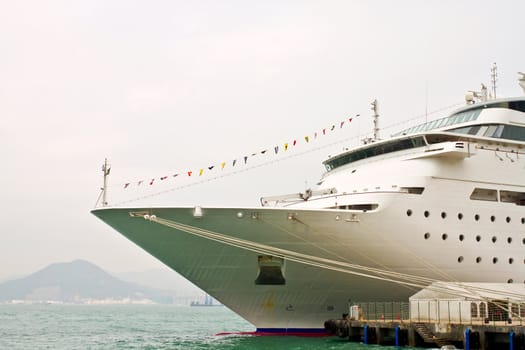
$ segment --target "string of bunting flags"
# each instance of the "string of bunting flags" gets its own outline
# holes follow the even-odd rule
[[[152,186],[159,182],[163,182],[171,178],[171,179],[183,177],[202,177],[206,173],[219,170],[223,171],[228,167],[233,168],[240,165],[246,165],[251,157],[254,157],[260,154],[265,155],[273,153],[275,155],[279,154],[279,152],[286,152],[293,147],[298,145],[299,142],[303,142],[307,144],[318,139],[319,137],[327,135],[337,129],[341,129],[346,125],[350,124],[354,118],[358,117],[360,115],[358,114],[331,126],[312,133],[301,138],[297,138],[290,142],[286,142],[280,145],[277,145],[272,148],[266,148],[258,152],[251,153],[240,158],[236,158],[229,162],[224,161],[220,163],[200,168],[197,170],[189,170],[182,172],[178,172],[171,175],[166,175],[145,180],[141,180],[133,182],[127,182],[122,185],[125,190],[135,186],[147,185]]]

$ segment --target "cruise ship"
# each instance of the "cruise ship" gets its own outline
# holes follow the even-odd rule
[[[260,207],[103,207],[92,210],[93,214],[252,324],[258,333],[289,334],[312,334],[324,332],[324,321],[344,314],[352,301],[402,301],[434,282],[468,282],[525,283],[525,97],[491,99],[485,93],[468,95],[467,104],[446,117],[411,127],[383,140],[371,138],[361,145],[325,160],[326,171],[315,188],[296,194],[262,198]],[[522,73],[520,83],[525,90],[525,77]]]

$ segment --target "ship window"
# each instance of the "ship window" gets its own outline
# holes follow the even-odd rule
[[[523,100],[518,101],[511,101],[494,103],[485,105],[484,108],[505,108],[515,110],[522,112],[525,112],[525,100]]]
[[[479,214],[476,214],[474,217],[476,221],[479,221],[480,217]]]
[[[508,237],[507,240],[508,244],[511,244],[512,242],[512,237]]]
[[[500,198],[501,202],[508,203],[513,203],[517,205],[524,206],[525,206],[525,192],[506,191],[502,190],[501,192],[500,190]],[[523,218],[522,221],[523,223]]]
[[[442,240],[446,240],[448,237],[449,236],[445,233],[443,234],[442,235]]]
[[[458,259],[458,263],[459,263],[463,262],[464,258],[463,256],[459,256]]]
[[[491,222],[495,222],[496,219],[494,215],[493,214],[490,218]]]
[[[475,302],[471,302],[471,318],[477,318],[478,316],[478,308],[476,303]]]
[[[485,302],[481,302],[479,307],[480,311],[479,313],[479,317],[484,318],[488,317],[487,316],[487,307]]]
[[[508,260],[509,264],[513,264],[514,260],[513,258],[509,258]]]
[[[461,220],[462,220],[463,216],[463,214],[462,213],[458,213],[458,219]]]
[[[497,239],[497,237],[495,236],[492,237],[492,242],[495,243],[496,243]]]
[[[354,204],[352,205],[341,205],[329,208],[332,209],[352,210],[364,211],[362,212],[364,212],[377,209],[378,208],[378,204]]]
[[[258,255],[258,274],[254,284],[259,285],[285,285],[286,281],[283,275],[283,271],[284,259],[268,255]]]
[[[525,128],[523,127],[516,126],[512,125],[505,125],[500,137],[504,139],[514,140],[521,141],[525,141]]]
[[[405,193],[414,194],[422,194],[425,188],[423,187],[401,187],[400,191]]]
[[[486,131],[484,135],[486,137],[494,137],[495,131],[497,130],[498,126],[496,125],[490,125]]]
[[[497,190],[493,189],[475,188],[472,193],[470,197],[471,200],[476,200],[493,201],[497,201]]]
[[[488,126],[486,125],[482,125],[484,126],[481,126],[476,134],[478,136],[483,136],[486,131],[488,128]]]
[[[498,262],[498,258],[497,257],[493,257],[492,261],[494,265],[495,264]]]
[[[380,155],[399,151],[423,146],[426,144],[423,137],[414,137],[416,138],[411,138],[386,142],[378,144],[372,144],[367,147],[346,153],[328,160],[324,162],[327,171],[329,171],[344,165],[367,158],[374,157]]]
[[[429,234],[428,232],[424,234],[424,238],[427,239],[430,237],[430,232]]]
[[[425,217],[428,218],[430,214],[429,211],[425,211],[424,214]]]
[[[462,241],[464,240],[464,235],[462,234],[459,235],[459,240]]]
[[[477,257],[476,259],[476,263],[480,263],[482,260],[482,258],[481,257]]]
[[[476,239],[477,242],[480,242],[481,238],[480,234],[479,236],[478,234],[475,239]]]

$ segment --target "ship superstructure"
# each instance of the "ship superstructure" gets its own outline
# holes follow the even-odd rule
[[[405,300],[423,287],[436,281],[465,282],[525,283],[525,97],[473,102],[448,116],[409,128],[385,140],[375,138],[360,146],[325,160],[326,172],[316,187],[303,193],[262,198],[262,207],[242,208],[177,207],[119,208],[107,207],[93,210],[93,214],[257,327],[260,332],[296,333],[322,331],[324,320],[336,317],[347,311],[349,301],[384,301]]]

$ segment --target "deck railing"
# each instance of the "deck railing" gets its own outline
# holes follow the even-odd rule
[[[478,325],[482,324],[493,325],[523,325],[525,317],[525,303],[514,303],[506,301],[493,301],[443,300],[420,300],[422,301],[398,302],[357,302],[349,305],[349,318],[354,320],[384,322],[416,323],[465,324]]]

